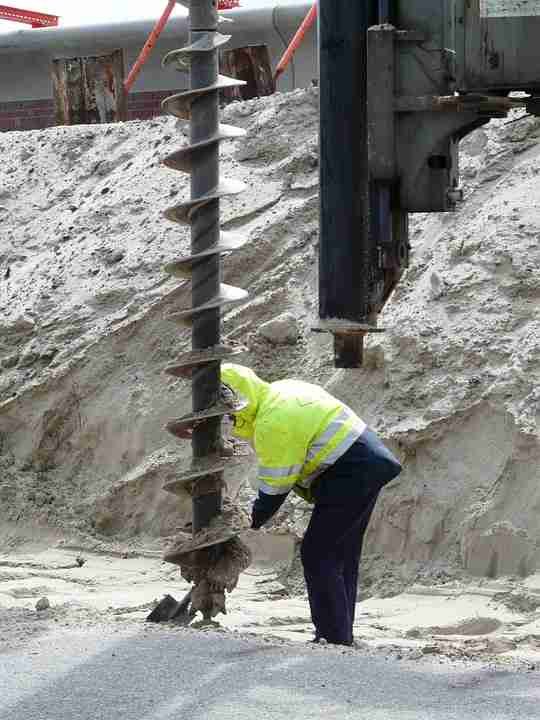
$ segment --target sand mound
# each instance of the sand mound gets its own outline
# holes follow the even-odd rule
[[[412,267],[385,313],[386,336],[370,339],[368,367],[360,371],[333,371],[330,338],[309,332],[317,312],[318,175],[316,90],[307,90],[228,106],[224,121],[246,127],[247,139],[222,146],[223,175],[247,182],[247,193],[223,204],[224,228],[245,231],[250,243],[225,261],[225,281],[249,289],[250,299],[225,315],[224,334],[249,346],[244,361],[270,380],[291,376],[328,384],[387,438],[407,466],[400,480],[385,490],[365,544],[369,581],[396,585],[422,573],[448,568],[494,577],[504,574],[526,576],[540,565],[538,538],[539,481],[538,405],[540,276],[538,272],[540,226],[538,176],[540,169],[537,120],[526,119],[509,126],[499,120],[463,142],[463,171],[468,198],[457,214],[414,218]],[[189,455],[189,447],[171,442],[162,425],[190,408],[190,384],[164,377],[162,371],[191,341],[166,318],[189,290],[163,275],[162,266],[188,250],[188,233],[162,219],[162,211],[188,192],[188,177],[164,169],[159,161],[186,140],[172,118],[120,125],[66,128],[3,135],[0,204],[5,236],[0,255],[0,513],[5,520],[43,524],[71,532],[122,537],[144,534],[167,536],[188,519],[189,505],[159,491],[174,474],[175,462]],[[276,526],[299,534],[309,517],[304,505],[294,502],[282,511]],[[255,466],[233,469],[235,493]],[[279,334],[260,326],[279,317]],[[249,502],[247,485],[239,497]]]

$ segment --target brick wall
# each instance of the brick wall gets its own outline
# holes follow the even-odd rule
[[[55,117],[54,100],[40,100],[9,102],[0,103],[0,131],[40,129],[56,125]],[[174,93],[174,91],[159,91],[157,92],[143,92],[130,94],[128,101],[128,119],[148,119],[162,114],[161,103],[164,98]]]
[[[5,102],[0,103],[0,130],[24,130],[44,128],[55,124],[54,102],[52,100],[39,100],[27,101]]]
[[[148,119],[162,114],[161,105],[162,101],[167,97],[179,91],[172,91],[143,92],[130,94],[128,98],[128,117],[130,120],[135,119]]]

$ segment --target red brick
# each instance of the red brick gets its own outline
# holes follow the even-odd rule
[[[7,102],[0,103],[0,130],[24,130],[48,127],[56,125],[54,100],[50,99]],[[163,114],[161,104],[164,99],[178,91],[167,91],[151,91],[132,94],[128,98],[128,119],[150,119]]]

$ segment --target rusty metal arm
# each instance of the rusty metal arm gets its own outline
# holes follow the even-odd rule
[[[295,34],[289,46],[278,63],[274,76],[274,85],[286,69],[294,54],[304,40],[305,36],[316,20],[318,11],[317,8],[317,3],[314,4]]]
[[[167,5],[162,15],[157,22],[141,51],[141,52],[124,83],[125,91],[129,92],[134,84],[143,66],[150,55],[170,17],[176,4],[176,0],[168,0]]]
[[[511,109],[519,109],[527,106],[527,100],[470,93],[465,95],[433,96],[400,96],[395,98],[394,103],[395,112],[403,113],[408,112],[445,112],[449,111],[464,112],[508,113]]]
[[[32,28],[51,27],[58,26],[60,17],[58,16],[35,11],[25,10],[9,6],[0,5],[0,19],[31,25]]]
[[[298,49],[317,18],[317,3],[315,3],[304,19],[302,23],[296,32],[289,46],[284,53],[276,68],[276,72],[274,74],[274,84],[278,81],[279,77],[284,73],[294,54]]]

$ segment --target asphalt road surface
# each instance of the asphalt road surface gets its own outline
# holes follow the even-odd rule
[[[59,633],[34,640],[15,650],[0,653],[0,719],[7,720],[294,720],[336,719],[397,720],[537,720],[540,716],[540,673],[524,672],[417,664],[367,656],[359,652],[343,655],[339,651],[298,646],[273,645],[256,640],[244,640],[218,633],[181,632],[160,627],[157,631],[136,630],[118,633],[111,629]]]

